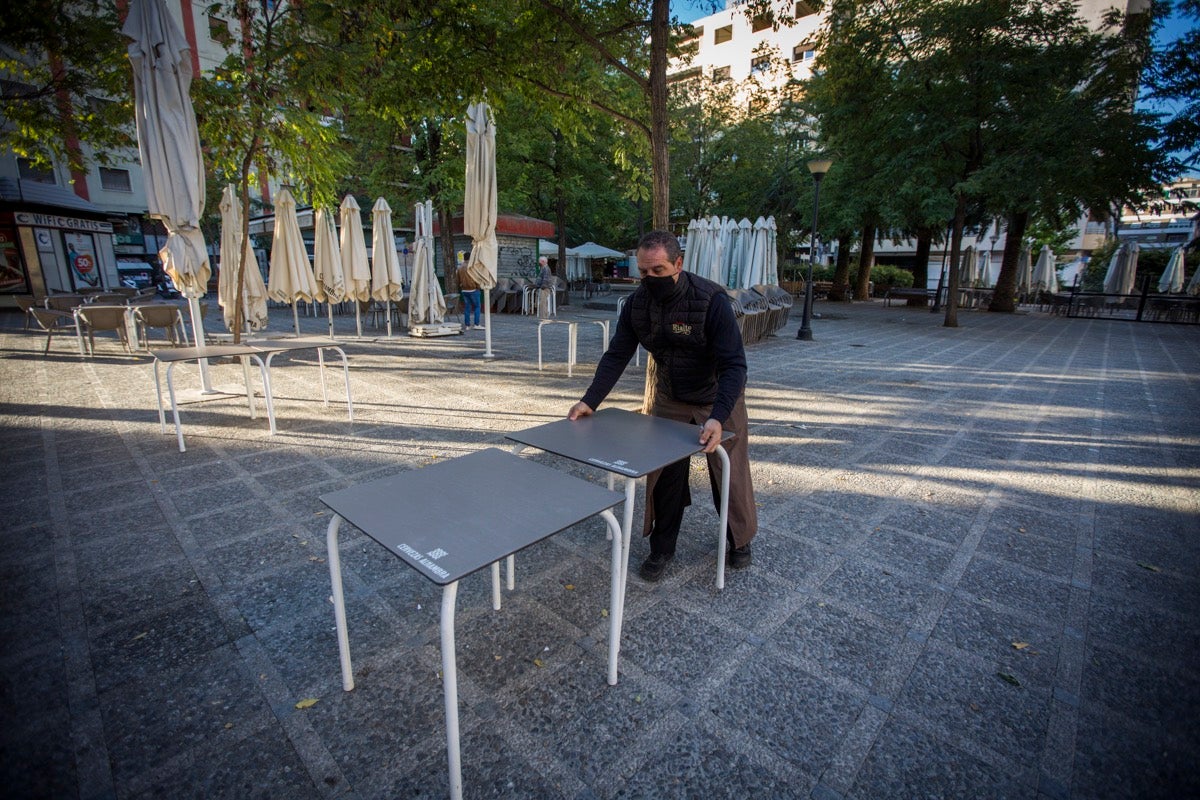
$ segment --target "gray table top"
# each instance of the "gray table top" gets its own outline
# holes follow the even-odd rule
[[[564,419],[533,428],[506,434],[507,439],[629,477],[637,478],[687,457],[702,452],[703,448],[698,442],[699,426],[614,408],[605,408],[589,416],[573,421]],[[736,437],[732,432],[724,431],[722,442]]]
[[[258,348],[244,344],[238,345],[228,344],[230,345],[213,345],[197,347],[185,347],[165,349],[152,351],[152,356],[157,360],[164,363],[199,359],[249,355],[256,356],[261,352]]]
[[[502,450],[490,448],[464,456],[320,496],[320,501],[436,584],[444,586],[623,501],[623,495],[561,473]]]

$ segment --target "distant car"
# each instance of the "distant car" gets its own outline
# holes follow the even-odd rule
[[[123,269],[119,270],[120,276],[120,282],[122,286],[138,289],[143,289],[153,285],[152,270],[148,267],[145,269]]]

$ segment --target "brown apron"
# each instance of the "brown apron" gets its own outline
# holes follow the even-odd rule
[[[734,432],[736,437],[725,444],[730,463],[730,480],[728,526],[735,548],[748,544],[757,532],[757,516],[748,455],[748,418],[743,394],[736,402],[730,416],[723,425],[724,430]],[[655,416],[702,426],[709,417],[711,406],[695,406],[666,398],[657,392],[652,413]],[[653,489],[661,470],[648,474],[647,479],[643,536],[650,536],[654,519]],[[715,453],[706,455],[715,504],[719,492],[722,463]]]

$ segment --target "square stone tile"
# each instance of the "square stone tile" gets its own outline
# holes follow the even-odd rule
[[[34,719],[5,717],[10,721],[0,727],[0,776],[7,794],[15,798],[58,798],[78,795],[78,781],[75,756],[75,747],[71,734],[70,713],[65,707],[43,709]]]
[[[1195,720],[1196,709],[1200,707],[1200,677],[1194,669],[1194,661],[1188,668],[1180,669],[1143,658],[1141,654],[1128,652],[1100,642],[1091,642],[1087,649],[1080,689],[1081,700],[1090,706],[1102,707],[1147,726],[1180,733],[1187,732],[1194,734],[1200,730]]]
[[[171,529],[160,525],[151,525],[115,531],[106,536],[92,536],[77,542],[75,548],[77,573],[82,581],[89,583],[111,580],[117,576],[132,576],[167,562],[184,560],[185,555]]]
[[[958,545],[966,536],[972,524],[972,518],[965,514],[948,512],[925,504],[912,502],[901,502],[894,507],[883,520],[884,524],[907,532],[942,541],[952,545]]]
[[[113,575],[101,571],[87,572],[80,584],[81,599],[85,619],[90,630],[98,631],[108,626],[141,616],[186,598],[195,598],[202,594],[203,588],[188,562],[180,560],[163,563],[132,575]]]
[[[548,800],[571,800],[561,787],[543,777],[531,763],[542,755],[517,751],[502,737],[492,732],[487,725],[463,730],[461,739],[463,791],[465,797],[494,798],[536,798]],[[386,775],[371,775],[353,784],[363,797],[449,797],[447,762],[442,736],[443,752],[425,753],[419,761],[406,761],[400,764],[394,779],[388,780]],[[371,765],[376,773],[380,771],[377,766]],[[386,758],[386,752],[379,757]]]
[[[1024,533],[1006,524],[996,525],[994,519],[981,538],[977,551],[1030,569],[1039,570],[1064,580],[1070,580],[1073,574],[1076,548],[1073,540],[1048,538],[1029,533]]]
[[[1200,652],[1200,622],[1183,608],[1165,610],[1144,604],[1130,604],[1124,596],[1092,593],[1090,599],[1088,634],[1095,642],[1116,645],[1157,661],[1182,665],[1194,664],[1193,655]]]
[[[1133,562],[1098,554],[1093,561],[1092,584],[1095,591],[1119,597],[1131,605],[1145,605],[1167,609],[1194,609],[1200,606],[1200,581],[1194,573],[1186,577],[1169,574],[1175,569],[1175,564],[1153,564],[1149,562]]]
[[[872,532],[869,537],[856,548],[858,554],[864,558],[910,576],[928,581],[936,581],[942,576],[954,555],[954,550],[945,544],[892,529],[880,527]]]
[[[331,591],[330,575],[327,563],[306,560],[285,565],[274,572],[246,576],[243,582],[227,586],[234,603],[251,629],[255,631],[290,620],[295,614],[296,608],[324,608]]]
[[[868,800],[905,797],[952,798],[982,797],[1014,800],[1037,797],[1036,787],[1023,784],[1002,765],[990,763],[934,735],[893,717],[884,724],[864,762],[847,797],[852,800]]]
[[[801,535],[783,532],[775,527],[761,528],[752,543],[753,559],[751,570],[766,570],[797,586],[806,585],[813,574],[822,571],[834,557],[830,546],[816,543]],[[727,577],[733,571],[727,571]]]
[[[724,657],[729,657],[735,647],[745,639],[746,632],[730,633],[715,626],[707,619],[664,602],[645,608],[636,608],[627,601],[623,630],[621,664],[636,664],[640,669],[675,685],[698,685],[715,671],[717,662]]]
[[[512,685],[532,680],[535,675],[541,680],[555,680],[554,673],[580,656],[580,650],[574,643],[576,633],[556,616],[545,612],[540,606],[527,601],[519,594],[507,596],[501,611],[497,612],[488,607],[476,613],[460,615],[456,622],[458,672],[490,692],[499,692]],[[598,657],[597,668],[603,670],[606,664],[606,653]]]
[[[817,593],[849,606],[859,608],[907,627],[913,624],[920,613],[937,593],[929,581],[910,577],[893,572],[882,566],[857,559],[848,559],[820,586]]]
[[[1050,692],[1031,683],[1015,686],[1000,677],[1003,667],[994,663],[959,656],[932,641],[920,656],[896,702],[897,708],[918,718],[935,722],[942,729],[995,751],[1021,763],[1036,763],[1042,752],[1049,718]]]
[[[957,586],[958,590],[970,593],[982,600],[1003,605],[1016,612],[1053,622],[1065,619],[1069,595],[1068,584],[1048,578],[1045,574],[1014,566],[986,555],[976,555],[968,565]]]
[[[327,559],[323,541],[314,542],[296,533],[274,528],[226,543],[220,542],[208,552],[208,558],[224,582],[231,584],[242,584],[266,573],[271,573],[283,568],[294,568],[310,562],[310,559]]]
[[[1194,721],[1186,730],[1169,732],[1157,727],[1131,726],[1122,716],[1106,713],[1098,708],[1085,707],[1079,712],[1071,788],[1074,796],[1111,800],[1135,797],[1150,800],[1175,800],[1179,798],[1200,796],[1200,772],[1196,767],[1199,755]]]
[[[865,694],[859,697],[836,689],[817,677],[796,668],[766,648],[753,653],[727,681],[707,701],[708,710],[722,721],[729,736],[746,737],[808,774],[820,775],[829,764],[839,743],[858,717],[866,700]],[[787,681],[779,681],[779,675],[788,675]]]
[[[1059,662],[1062,639],[1061,628],[1037,618],[1006,610],[957,594],[949,600],[932,633],[933,639],[992,661],[1024,683],[1033,683],[1048,689],[1053,687]],[[1028,645],[1020,649],[1014,648],[1014,642]]]
[[[172,760],[199,748],[209,752],[215,747],[235,748],[248,730],[262,730],[276,721],[253,681],[247,679],[241,660],[231,645],[204,655],[195,662],[181,667],[150,673],[100,693],[98,701],[105,728],[107,746],[115,785],[121,787]]]
[[[906,632],[901,625],[884,626],[850,613],[834,604],[809,598],[796,612],[773,632],[768,640],[782,651],[822,667],[830,674],[853,681],[868,689],[874,688],[876,680],[886,669],[893,651]]]

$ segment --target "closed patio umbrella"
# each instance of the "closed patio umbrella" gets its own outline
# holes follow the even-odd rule
[[[767,283],[766,277],[768,268],[768,251],[767,253],[769,231],[766,219],[760,216],[754,224],[750,241],[749,257],[740,283],[742,288],[749,289],[755,285]]]
[[[327,304],[327,312],[330,338],[334,337],[333,316],[333,305],[342,301],[345,296],[345,285],[341,262],[341,255],[332,212],[322,208],[316,211],[315,220],[314,261],[314,274],[317,289],[316,300]]]
[[[1174,251],[1158,284],[1158,291],[1162,293],[1179,293],[1183,290],[1184,270],[1184,256],[1183,247],[1179,247]]]
[[[484,291],[483,307],[485,326],[485,357],[492,357],[491,316],[490,289],[496,285],[498,270],[498,247],[495,230],[498,213],[495,153],[495,124],[487,103],[473,103],[467,107],[467,120],[464,213],[464,233],[472,238],[472,247],[467,263],[468,272]]]
[[[290,191],[285,187],[280,190],[275,209],[275,218],[268,288],[269,297],[278,302],[291,303],[293,310],[295,334],[300,335],[296,303],[300,301],[310,302],[317,296],[317,288],[297,218],[295,201]]]
[[[433,261],[432,201],[416,204],[415,227],[415,243],[413,275],[409,304],[410,324],[436,324],[444,321],[446,309],[444,297],[435,272]]]
[[[189,304],[195,345],[204,343],[198,298],[205,296],[211,271],[205,241],[199,226],[203,214],[205,193],[205,170],[190,92],[193,77],[190,46],[162,0],[131,0],[122,32],[132,40],[126,49],[132,66],[137,137],[149,215],[162,221],[168,232],[166,245],[159,254],[165,269]],[[212,392],[206,361],[200,361],[203,391]]]
[[[360,303],[371,300],[371,272],[366,248],[360,207],[352,195],[347,195],[342,202],[340,209],[341,220],[340,249],[342,269],[345,283],[346,298],[354,302],[357,336],[362,337]]]
[[[373,207],[372,214],[372,296],[375,300],[386,302],[387,336],[392,337],[391,314],[391,303],[403,299],[403,288],[400,275],[399,259],[396,249],[390,206],[384,198],[379,197]]]
[[[1017,260],[1018,282],[1018,293],[1023,296],[1028,294],[1033,291],[1033,271],[1031,253],[1031,247],[1027,244],[1022,244],[1019,250]]]
[[[687,247],[684,253],[683,271],[695,273],[695,268],[697,252],[695,245],[698,245],[697,236],[697,231],[699,220],[693,219],[689,221],[687,232]]]
[[[1138,251],[1138,244],[1127,242],[1120,246],[1111,259],[1104,281],[1104,290],[1105,294],[1126,295],[1131,293],[1136,279],[1136,266]]]
[[[773,215],[766,218],[767,232],[766,254],[767,260],[763,283],[767,285],[779,285],[778,262],[778,252],[777,241],[778,237],[777,224]]]
[[[960,273],[961,288],[974,288],[979,280],[978,273],[978,267],[979,263],[976,255],[976,251],[973,246],[969,246],[964,249],[961,262]]]
[[[220,207],[221,213],[220,269],[218,284],[218,301],[223,311],[223,318],[227,328],[233,332],[235,324],[238,271],[244,254],[245,273],[242,279],[242,309],[244,322],[251,330],[259,330],[266,327],[268,321],[267,292],[249,237],[243,238],[240,203],[232,185],[227,185],[223,191]]]
[[[1033,272],[1032,287],[1035,291],[1044,291],[1050,294],[1057,294],[1059,289],[1056,271],[1056,260],[1049,245],[1043,245]]]

